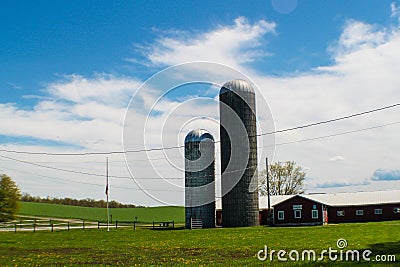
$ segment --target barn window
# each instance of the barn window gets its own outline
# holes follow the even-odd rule
[[[356,214],[357,216],[361,216],[364,215],[364,210],[356,210]]]
[[[301,210],[300,209],[296,209],[295,211],[294,209],[294,216],[296,219],[300,219],[301,217]]]
[[[312,210],[312,219],[318,219],[318,210]]]
[[[400,213],[400,208],[398,207],[396,208],[394,208],[394,213]]]
[[[345,216],[345,211],[341,210],[339,211],[337,211],[337,216]]]
[[[378,215],[382,214],[382,209],[374,209],[374,214]]]
[[[278,211],[278,220],[284,220],[284,211]]]

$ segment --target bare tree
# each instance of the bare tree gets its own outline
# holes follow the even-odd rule
[[[270,191],[270,195],[285,195],[300,194],[304,193],[303,187],[306,174],[300,166],[296,166],[296,163],[293,161],[288,161],[286,162],[277,162],[269,165],[269,173]],[[259,190],[262,195],[268,195],[267,189],[266,170],[261,171],[259,176],[261,180]]]

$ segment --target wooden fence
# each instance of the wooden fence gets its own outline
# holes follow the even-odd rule
[[[175,229],[175,221],[149,222],[123,221],[116,221],[107,225],[107,223],[98,221],[98,222],[79,220],[46,219],[30,219],[28,220],[17,220],[9,222],[0,223],[0,231],[14,231],[15,233],[19,231],[33,231],[33,232],[46,230],[52,232],[58,230],[83,229],[83,230],[96,228],[98,229],[107,227],[116,229],[124,227],[133,227],[136,231],[136,228],[149,229]]]
[[[114,223],[116,229],[119,227],[132,227],[132,225],[135,230],[138,226],[138,228],[147,229],[170,229],[170,228],[174,229],[175,227],[175,222],[173,221],[157,221],[147,222],[127,221],[115,221],[115,225]]]
[[[32,219],[30,220],[17,220],[9,222],[0,223],[0,231],[9,231],[13,230],[14,232],[21,231],[32,231],[34,232],[42,230],[48,230],[52,232],[56,230],[62,230],[79,229],[92,228],[97,227],[97,222],[87,222],[83,220],[69,220],[47,219]]]

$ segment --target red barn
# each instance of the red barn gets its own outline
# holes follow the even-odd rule
[[[273,215],[273,223],[278,226],[303,225],[320,225],[324,223],[366,222],[375,221],[379,221],[400,220],[400,190],[390,190],[386,191],[362,192],[327,194],[294,195],[274,196],[270,196]],[[266,225],[268,216],[268,203],[266,195],[259,198],[259,221],[260,225]],[[216,201],[217,210],[216,217],[217,225],[221,225],[222,222],[221,203],[220,199]]]
[[[313,225],[325,223],[365,222],[375,221],[400,220],[400,190],[391,190],[389,191],[359,192],[330,194],[296,195],[274,205],[274,225]]]
[[[385,221],[390,220],[400,220],[400,190],[389,190],[387,191],[361,192],[329,194],[313,195],[308,196],[312,199],[320,201],[326,205],[327,213],[327,221],[330,223],[357,222]]]
[[[286,200],[274,205],[273,213],[274,215],[274,225],[319,225],[323,224],[324,220],[323,216],[324,204],[318,201],[312,200],[302,195],[294,195]]]

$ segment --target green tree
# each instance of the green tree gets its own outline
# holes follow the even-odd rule
[[[270,195],[285,195],[300,194],[304,193],[303,187],[306,174],[300,166],[296,166],[296,163],[293,161],[289,161],[285,162],[277,162],[270,165],[269,166]],[[262,195],[268,195],[267,189],[266,170],[260,171],[260,185],[259,190]]]
[[[15,182],[8,176],[3,173],[0,177],[0,221],[11,220],[15,218],[15,214],[18,212],[19,206],[18,202],[21,198],[21,194],[19,189]]]

